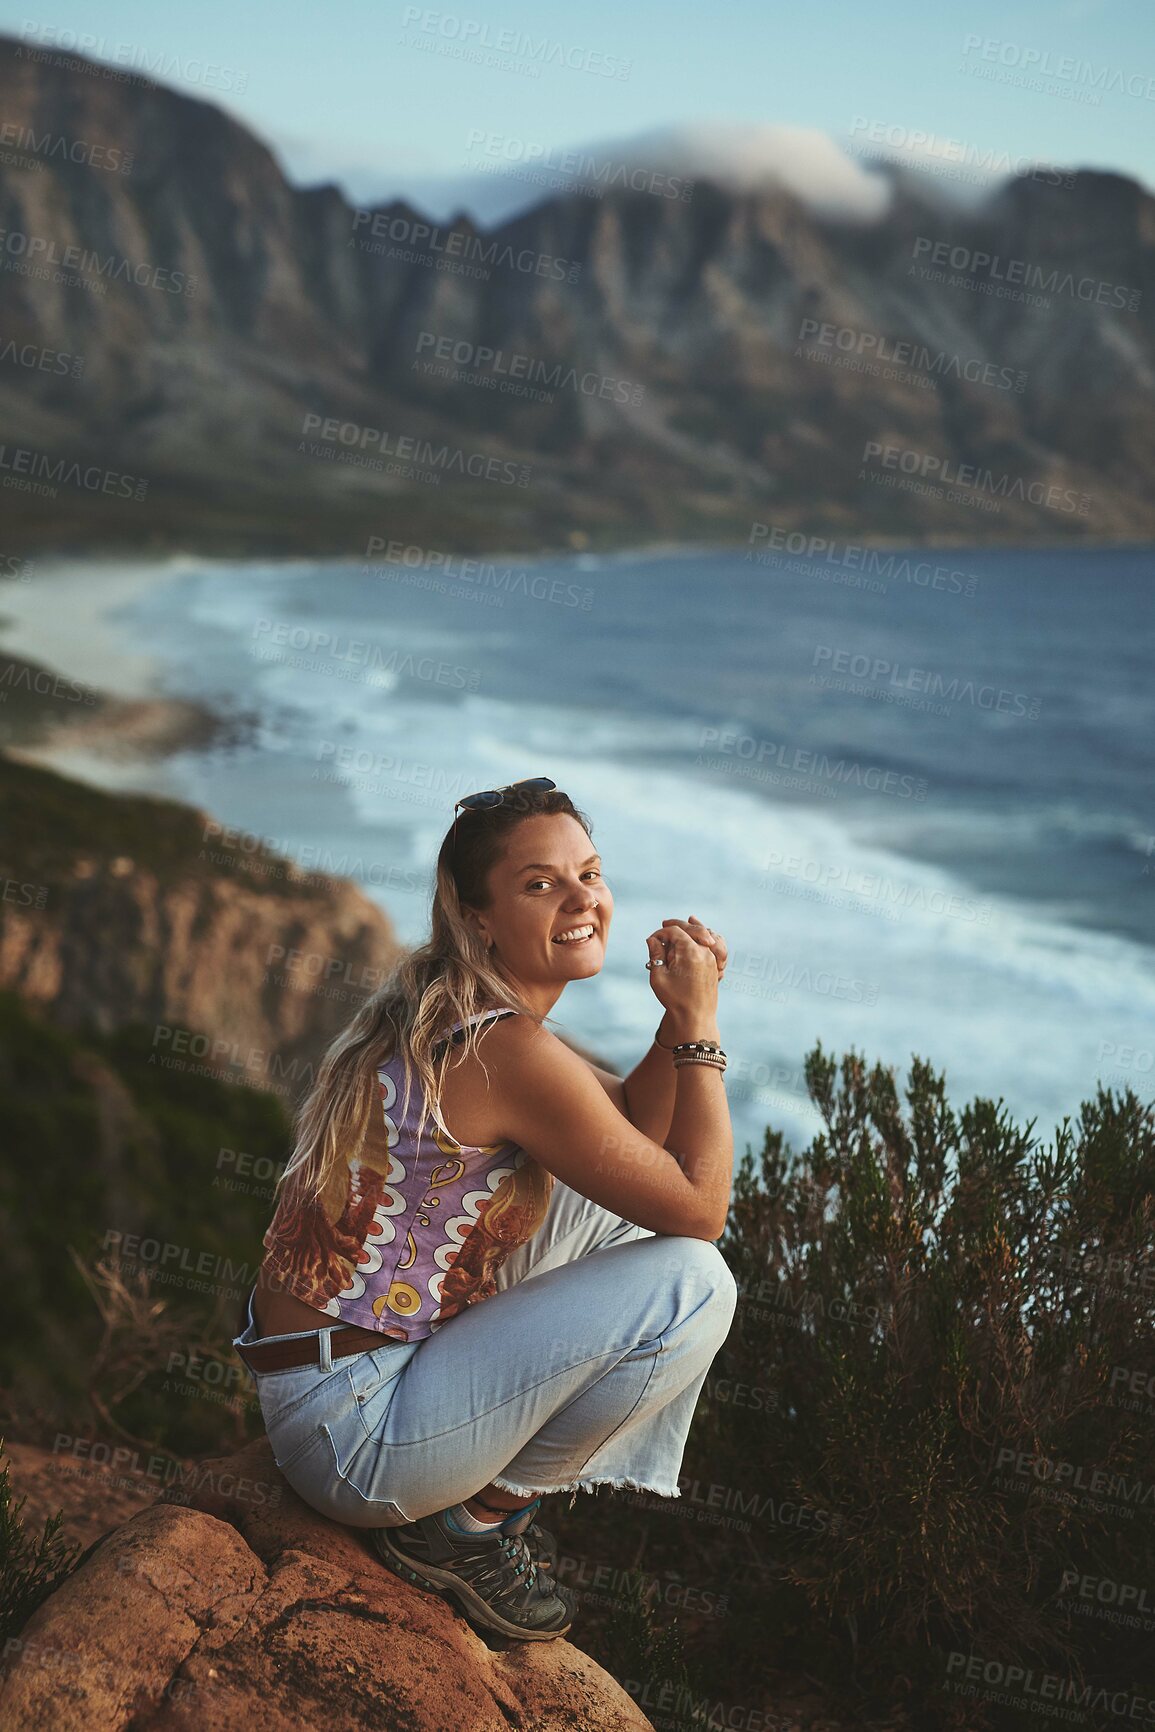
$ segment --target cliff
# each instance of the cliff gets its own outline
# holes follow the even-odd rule
[[[0,175],[14,268],[0,276],[0,317],[12,347],[0,420],[5,465],[43,483],[10,491],[12,546],[365,551],[370,535],[445,550],[581,545],[680,537],[745,540],[753,519],[862,538],[1019,541],[1152,536],[1155,507],[1148,481],[1155,452],[1154,201],[1133,179],[1074,168],[1012,179],[965,213],[897,174],[888,212],[870,225],[823,218],[781,188],[735,191],[699,180],[686,200],[640,191],[555,195],[486,234],[465,219],[436,225],[401,202],[355,210],[336,186],[291,187],[269,149],[214,104],[131,79],[117,81],[82,55],[43,54],[0,39],[0,108],[16,144]],[[863,470],[867,442],[911,453],[949,475],[962,464],[991,470],[999,510],[911,485],[906,471]],[[113,481],[99,492],[51,465],[98,462]],[[1078,511],[1045,503],[1048,486],[1088,500]],[[49,148],[58,139],[85,141],[82,161]]]
[[[450,1727],[471,1732],[647,1732],[651,1723],[614,1679],[570,1641],[511,1643],[481,1638],[449,1603],[393,1577],[374,1556],[364,1535],[320,1518],[285,1485],[263,1440],[228,1458],[198,1463],[187,1488],[174,1486],[95,1543],[78,1568],[8,1643],[0,1671],[0,1721],[12,1732],[178,1732],[277,1732],[323,1726],[327,1732],[447,1732]]]
[[[0,988],[14,991],[64,1029],[110,1031],[131,1023],[148,1027],[153,1063],[278,1092],[290,1105],[306,1090],[324,1048],[386,976],[401,950],[388,916],[348,879],[306,870],[249,835],[228,829],[206,812],[152,796],[110,794],[0,754],[0,875],[7,885],[0,908]]]

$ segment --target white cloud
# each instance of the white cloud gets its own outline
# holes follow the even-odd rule
[[[390,163],[388,172],[352,161],[330,167],[328,178],[336,178],[357,202],[382,203],[401,196],[435,221],[446,221],[464,209],[482,226],[492,227],[547,199],[580,189],[580,173],[571,166],[580,161],[588,165],[591,184],[621,185],[626,170],[641,169],[698,182],[709,179],[739,192],[780,185],[822,215],[848,221],[871,222],[885,213],[892,195],[888,177],[858,163],[823,132],[799,127],[708,122],[658,129],[638,136],[573,145],[510,137],[507,152],[478,150],[459,172],[437,174],[401,163]],[[307,157],[299,144],[291,151],[281,143],[297,180]]]
[[[816,129],[785,125],[705,121],[657,130],[637,138],[598,146],[601,153],[698,179],[711,179],[741,192],[778,184],[819,214],[843,220],[870,222],[884,215],[892,196],[887,178],[855,161],[827,134]]]

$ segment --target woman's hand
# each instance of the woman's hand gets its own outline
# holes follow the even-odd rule
[[[661,929],[647,936],[651,988],[661,1004],[677,1023],[713,1025],[716,1019],[720,973],[715,951],[704,938],[699,939],[693,929],[680,920],[666,920]]]
[[[716,960],[719,980],[724,974],[728,959],[728,948],[722,935],[705,926],[696,916],[691,915],[686,923],[675,917],[666,918],[662,923],[663,929],[673,926],[681,926],[700,944],[711,950]]]

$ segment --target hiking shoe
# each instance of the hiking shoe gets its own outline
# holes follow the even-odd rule
[[[386,1566],[397,1575],[430,1591],[449,1595],[471,1621],[499,1634],[523,1640],[549,1640],[564,1636],[571,1626],[577,1607],[572,1591],[551,1581],[549,1573],[540,1573],[523,1536],[506,1534],[499,1528],[483,1534],[458,1534],[447,1525],[443,1510],[405,1525],[371,1530],[371,1541]]]
[[[535,1519],[535,1512],[540,1508],[541,1500],[540,1495],[512,1519],[503,1524],[503,1531],[509,1534],[518,1535],[524,1539],[533,1560],[540,1570],[548,1570],[556,1572],[558,1547],[554,1536]]]

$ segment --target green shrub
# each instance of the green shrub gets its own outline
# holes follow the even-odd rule
[[[263,1429],[248,1374],[230,1348],[245,1271],[255,1268],[272,1203],[271,1184],[228,1187],[229,1167],[218,1160],[221,1149],[243,1151],[271,1172],[291,1150],[291,1120],[278,1097],[208,1076],[151,1065],[153,1030],[140,1023],[109,1032],[58,1029],[12,992],[0,992],[0,1121],[5,1127],[5,1160],[0,1169],[0,1251],[9,1277],[0,1347],[0,1402],[9,1435],[48,1442],[56,1430],[116,1429],[118,1437],[185,1456],[226,1453]],[[237,1272],[213,1281],[148,1279],[149,1269],[116,1271],[115,1237],[133,1234],[180,1241],[191,1263],[207,1252],[214,1268]],[[195,1387],[168,1369],[174,1351],[220,1360]]]
[[[759,1401],[705,1399],[690,1438],[684,1474],[771,1494],[772,1511],[743,1557],[730,1540],[734,1610],[726,1621],[726,1655],[750,1685],[789,1658],[885,1702],[907,1684],[922,1697],[925,1724],[946,1723],[962,1655],[1059,1674],[1085,1709],[1100,1687],[1151,1694],[1152,1630],[1104,1615],[1115,1600],[1084,1591],[1086,1581],[1147,1588],[1148,1623],[1155,1627],[1150,1579],[1155,1531],[1155,1114],[1131,1093],[1102,1090],[1045,1145],[997,1105],[980,1098],[957,1114],[947,1104],[943,1077],[915,1058],[902,1111],[893,1073],[852,1053],[838,1065],[818,1047],[806,1059],[807,1083],[825,1128],[797,1160],[768,1129],[757,1165],[749,1147],[740,1163],[722,1250],[740,1286],[734,1326],[710,1373],[764,1393]],[[983,1690],[965,1705],[967,1727],[1003,1722]]]
[[[639,1705],[657,1732],[707,1732],[712,1706],[705,1688],[696,1684],[684,1656],[682,1636],[676,1621],[660,1625],[655,1622],[642,1577],[634,1574],[622,1590],[612,1619],[606,1620],[592,1645],[585,1634],[578,1637],[579,1646],[586,1647]]]
[[[21,1513],[27,1498],[23,1495],[13,1504],[8,1465],[5,1461],[0,1469],[0,1642],[16,1636],[39,1606],[59,1586],[75,1566],[81,1549],[77,1543],[65,1541],[61,1536],[62,1515],[60,1511],[45,1520],[41,1536],[36,1540],[26,1532]],[[4,1455],[4,1440],[0,1438],[0,1456]]]

